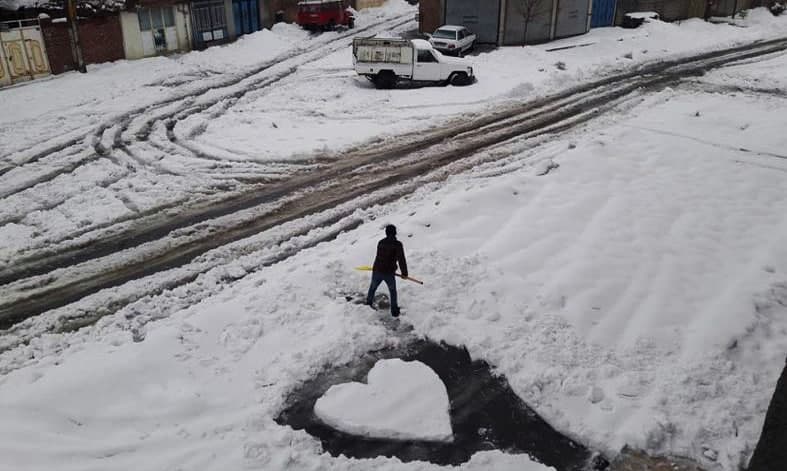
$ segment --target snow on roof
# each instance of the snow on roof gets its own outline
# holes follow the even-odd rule
[[[414,46],[419,49],[430,49],[432,48],[431,44],[427,41],[422,39],[412,39],[411,41]]]
[[[440,27],[439,26],[438,30],[444,30],[457,31],[465,28],[463,26],[449,25],[445,25]]]
[[[39,8],[49,10],[62,10],[64,3],[53,0],[0,0],[0,10],[7,10],[14,11],[23,8]],[[84,10],[89,11],[116,11],[125,7],[125,0],[76,0],[77,6],[80,11]]]
[[[656,12],[650,11],[644,11],[642,12],[636,12],[626,13],[625,16],[626,16],[639,19],[639,18],[646,19],[658,19],[660,15]]]

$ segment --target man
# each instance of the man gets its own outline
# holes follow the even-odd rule
[[[402,243],[396,239],[396,227],[388,224],[385,228],[386,237],[378,242],[377,252],[373,267],[372,278],[367,297],[366,304],[373,306],[373,301],[374,295],[380,283],[384,281],[388,287],[390,295],[390,301],[391,313],[393,317],[398,317],[400,312],[397,300],[396,283],[395,278],[397,262],[401,271],[401,276],[406,279],[408,277],[408,273],[404,251]]]

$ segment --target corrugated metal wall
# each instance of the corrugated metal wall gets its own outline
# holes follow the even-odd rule
[[[508,0],[507,2],[505,27],[503,41],[504,45],[514,45],[531,44],[549,41],[551,36],[553,10],[554,4],[554,0],[540,0],[534,4],[533,13],[531,19],[527,25],[527,38],[525,38],[525,12],[526,0]]]
[[[445,13],[445,24],[464,26],[477,35],[477,41],[480,43],[497,43],[498,37],[499,14],[500,4],[499,0],[446,0]]]
[[[558,6],[556,18],[555,33],[555,38],[559,38],[583,34],[587,32],[588,14],[590,9],[589,0],[558,0]]]

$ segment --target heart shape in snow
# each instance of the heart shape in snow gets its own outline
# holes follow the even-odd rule
[[[313,411],[321,421],[339,431],[358,436],[400,440],[417,440],[441,442],[452,442],[453,436],[449,412],[450,405],[446,388],[439,376],[428,366],[419,361],[406,362],[399,359],[378,360],[368,374],[367,384],[354,382],[331,386],[325,394],[316,401]]]

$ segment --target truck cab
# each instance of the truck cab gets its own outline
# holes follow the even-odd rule
[[[433,48],[431,44],[427,41],[415,38],[412,42],[415,49],[415,56],[412,80],[422,82],[432,82],[444,80],[458,68],[468,68],[468,75],[472,78],[472,67],[468,67],[466,62],[448,57]]]

